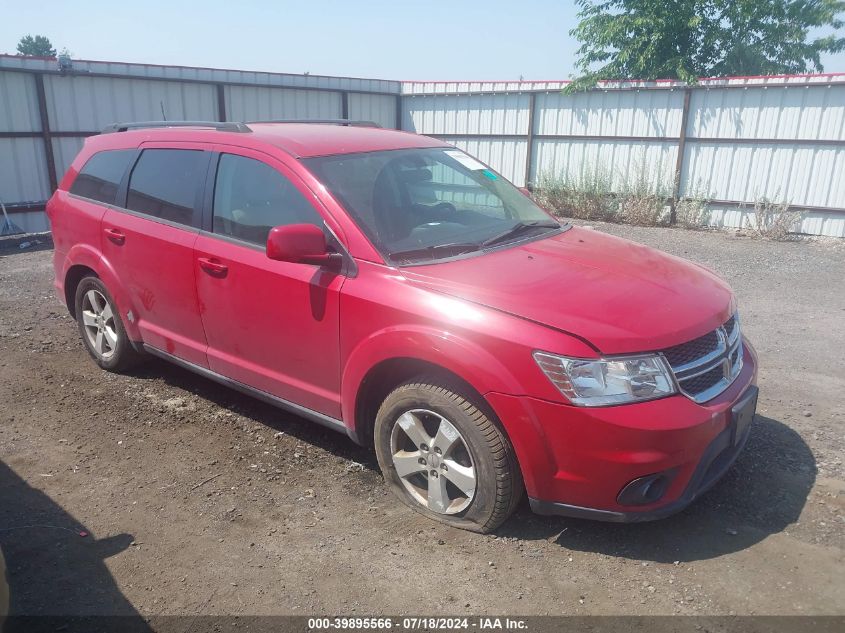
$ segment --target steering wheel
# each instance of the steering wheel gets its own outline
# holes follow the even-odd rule
[[[443,201],[445,202],[440,202],[430,208],[437,211],[442,215],[453,214],[457,212],[456,207],[451,203]]]
[[[455,222],[454,215],[458,213],[455,206],[448,202],[440,202],[433,205],[415,204],[414,209],[417,221],[421,223],[412,228],[412,232],[418,229],[431,229],[445,222]]]

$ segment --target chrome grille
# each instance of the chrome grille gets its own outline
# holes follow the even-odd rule
[[[721,327],[689,342],[665,349],[662,353],[672,368],[678,385],[682,392],[696,402],[705,402],[715,397],[726,389],[738,375],[742,367],[742,340],[738,316],[734,314]]]

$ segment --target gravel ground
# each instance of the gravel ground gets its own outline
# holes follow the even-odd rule
[[[51,293],[51,251],[13,253],[0,256],[0,544],[8,561],[13,613],[24,614],[400,614],[845,614],[843,472],[845,366],[840,355],[845,347],[845,244],[838,242],[764,243],[728,234],[596,225],[596,229],[620,235],[705,264],[728,279],[738,294],[744,330],[758,348],[761,366],[759,410],[746,451],[722,482],[685,512],[651,525],[616,525],[532,515],[525,504],[495,535],[483,536],[439,526],[404,508],[386,489],[371,454],[342,437],[156,360],[125,377],[99,371],[82,350],[75,325]]]

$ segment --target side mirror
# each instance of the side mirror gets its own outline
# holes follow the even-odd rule
[[[317,226],[310,224],[293,224],[273,227],[269,232],[266,245],[266,254],[268,258],[273,260],[322,266],[332,266],[342,261],[342,257],[339,253],[329,252],[324,232]]]
[[[533,199],[533,197],[531,191],[526,187],[518,187],[518,190],[524,195],[529,198]]]

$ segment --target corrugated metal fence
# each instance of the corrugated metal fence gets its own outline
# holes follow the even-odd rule
[[[665,183],[675,197],[702,194],[711,199],[712,222],[725,226],[741,226],[753,202],[764,197],[778,202],[786,201],[805,214],[801,230],[807,234],[845,236],[845,75],[705,80],[693,88],[672,82],[603,83],[597,90],[572,96],[561,93],[565,82],[406,82],[102,62],[73,61],[73,71],[60,74],[55,61],[0,55],[0,198],[16,213],[15,222],[31,231],[47,229],[42,207],[86,137],[112,122],[139,120],[253,120],[273,118],[343,118],[362,119],[442,138],[487,162],[518,185],[533,183],[544,174],[576,173],[588,165],[604,167],[618,183],[643,169],[651,179]]]
[[[800,229],[807,234],[845,236],[845,74],[703,80],[693,88],[674,82],[618,82],[601,84],[598,89],[575,95],[562,94],[566,82],[403,82],[403,128],[446,140],[485,161],[519,185],[536,183],[543,175],[574,175],[586,167],[602,167],[613,179],[614,188],[643,171],[650,180],[660,182],[676,197],[701,196],[710,199],[711,222],[720,226],[741,227],[758,199],[785,202],[805,215]]]
[[[42,208],[87,136],[98,133],[105,125],[119,121],[170,120],[246,120],[312,118],[345,118],[371,120],[385,127],[397,127],[400,82],[379,80],[250,72],[242,71],[98,62],[74,61],[72,72],[59,73],[55,60],[0,56],[0,198],[15,215],[14,222],[28,231],[41,231],[49,228]]]

